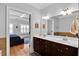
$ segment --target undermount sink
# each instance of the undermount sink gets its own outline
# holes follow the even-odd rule
[[[61,40],[68,41],[68,39],[66,38],[64,38]]]
[[[63,40],[68,42],[72,44],[78,44],[78,38],[76,38],[64,37]]]
[[[74,39],[76,40],[72,39],[69,39],[68,42],[76,44],[78,44],[78,40]]]
[[[70,43],[73,44],[78,44],[78,38],[69,37],[65,37],[57,36],[55,37],[56,39],[57,40]]]

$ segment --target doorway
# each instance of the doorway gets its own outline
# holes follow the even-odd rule
[[[31,27],[31,14],[25,12],[18,9],[10,8],[12,7],[7,7],[7,55],[14,56],[25,56],[29,55],[29,49],[30,41],[30,37],[31,29],[30,31]]]

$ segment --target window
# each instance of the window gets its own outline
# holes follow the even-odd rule
[[[21,31],[22,35],[24,33],[29,33],[29,25],[25,25],[21,24]]]
[[[26,33],[26,25],[24,25],[24,33]]]
[[[9,24],[9,33],[12,34],[13,34],[13,24]]]
[[[21,23],[21,33],[24,33],[24,27]]]
[[[29,33],[29,25],[26,25],[26,29],[27,31],[25,32]]]

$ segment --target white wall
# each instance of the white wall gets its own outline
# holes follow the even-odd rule
[[[0,4],[0,37],[5,37],[5,5]]]
[[[41,21],[40,27],[41,25],[41,29],[39,30],[41,30],[41,34],[44,35],[48,34],[47,33],[47,20],[43,19]],[[45,24],[45,28],[43,28],[43,24]]]

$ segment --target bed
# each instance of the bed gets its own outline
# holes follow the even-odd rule
[[[10,35],[10,47],[22,44],[24,44],[24,39],[21,39],[18,35],[12,34],[14,35]]]

